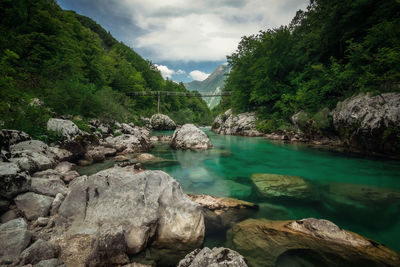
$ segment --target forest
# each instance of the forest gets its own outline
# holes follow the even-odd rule
[[[290,118],[294,113],[303,110],[317,121],[336,106],[337,102],[361,92],[370,92],[374,94],[400,91],[400,1],[384,0],[379,1],[369,0],[342,1],[338,0],[311,0],[305,11],[299,10],[288,26],[261,31],[257,34],[243,37],[236,51],[227,57],[232,70],[229,75],[224,90],[233,92],[231,97],[224,97],[220,105],[214,109],[214,114],[220,113],[231,107],[234,112],[256,111],[259,118],[257,128],[264,132],[291,129]],[[320,127],[324,127],[330,123],[320,122]]]
[[[134,91],[187,91],[182,83],[178,84],[170,80],[164,80],[153,63],[144,59],[129,47],[118,41],[99,25],[89,18],[79,15],[74,12],[62,10],[54,0],[0,0],[0,127],[25,131],[35,138],[40,138],[47,133],[45,124],[50,117],[66,115],[74,117],[77,124],[83,127],[89,118],[98,118],[104,120],[117,120],[121,122],[134,122],[140,125],[140,116],[150,116],[157,112],[157,97],[127,97],[126,93]],[[178,123],[193,122],[199,124],[209,124],[212,120],[211,113],[206,104],[201,98],[163,96],[161,102],[161,112],[168,115]],[[40,102],[31,103],[33,98],[38,98]]]

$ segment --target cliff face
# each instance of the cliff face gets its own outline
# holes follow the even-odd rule
[[[336,108],[332,112],[333,124],[343,142],[350,148],[365,152],[373,152],[396,155],[400,154],[400,93],[387,93],[374,96],[370,94],[361,94],[338,103]]]
[[[208,78],[203,81],[193,81],[189,83],[185,83],[186,88],[191,91],[197,91],[203,94],[216,94],[221,93],[222,89],[225,84],[226,74],[228,74],[230,70],[229,66],[223,65],[219,65]],[[210,109],[214,108],[215,106],[219,104],[221,97],[205,97],[204,99]]]

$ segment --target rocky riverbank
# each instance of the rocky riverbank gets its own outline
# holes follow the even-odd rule
[[[323,147],[336,150],[389,157],[399,159],[400,155],[400,93],[386,93],[378,95],[373,95],[369,93],[355,96],[338,103],[336,108],[332,110],[324,109],[312,116],[306,112],[300,111],[291,117],[292,126],[293,130],[284,130],[266,134],[259,132],[256,127],[257,119],[255,113],[250,112],[234,115],[230,109],[223,114],[216,117],[212,126],[212,131],[221,134],[251,136],[262,136],[268,139],[290,143],[303,143],[314,146]]]

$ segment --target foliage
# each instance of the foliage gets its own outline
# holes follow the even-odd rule
[[[223,97],[221,104],[213,110],[214,114],[220,113],[229,108],[233,108],[234,112],[257,111],[259,117],[258,128],[267,132],[274,131],[288,124],[292,115],[301,110],[307,112],[317,125],[318,129],[329,129],[324,123],[329,123],[326,117],[322,118],[317,112],[325,108],[333,109],[337,102],[360,92],[382,93],[392,91],[400,91],[400,2],[392,0],[375,1],[371,0],[340,1],[311,0],[305,11],[299,10],[289,25],[265,31],[260,31],[259,34],[243,37],[236,51],[228,57],[228,62],[232,69],[228,77],[224,90],[232,91],[231,97]]]
[[[126,93],[136,91],[187,91],[183,85],[162,78],[161,74],[151,62],[147,61],[127,46],[117,41],[99,25],[89,18],[82,16],[70,11],[63,11],[54,0],[0,0],[0,116],[7,127],[26,131],[34,137],[38,137],[44,133],[46,117],[60,115],[79,115],[85,119],[95,118],[125,122],[137,120],[141,116],[150,116],[157,112],[157,99],[153,97],[127,97]],[[161,100],[161,111],[169,115],[178,114],[180,110],[190,110],[193,114],[185,119],[200,123],[210,123],[211,114],[204,101],[192,98],[167,96]],[[40,98],[46,105],[33,111],[28,106],[31,98]],[[35,114],[30,120],[31,112]]]

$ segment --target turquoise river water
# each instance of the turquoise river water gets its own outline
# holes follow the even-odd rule
[[[400,253],[400,165],[398,161],[375,158],[362,157],[312,148],[303,145],[283,144],[260,138],[219,135],[208,130],[204,130],[210,137],[214,146],[211,150],[203,151],[189,151],[173,150],[166,144],[159,144],[151,152],[156,156],[172,160],[176,163],[161,164],[149,167],[149,169],[162,169],[180,182],[185,193],[206,194],[233,197],[257,203],[261,207],[254,217],[258,218],[279,219],[299,219],[311,217],[328,219],[344,229],[350,230],[382,243]],[[287,199],[264,199],[257,194],[250,178],[253,173],[268,173],[301,176],[314,185],[316,193],[313,199],[291,201]],[[224,232],[220,237],[210,236],[206,239],[206,246],[224,245]],[[155,132],[156,135],[172,134],[172,132]]]
[[[343,228],[357,233],[377,241],[399,252],[400,251],[400,162],[386,159],[365,157],[310,148],[305,145],[282,144],[261,138],[219,135],[203,128],[210,137],[214,147],[205,151],[184,151],[171,149],[168,144],[157,144],[150,153],[170,161],[146,166],[146,168],[163,170],[179,181],[185,193],[205,194],[238,198],[258,204],[260,208],[252,217],[256,218],[279,219],[300,219],[310,217],[328,219]],[[301,176],[313,185],[314,190],[313,197],[309,199],[265,199],[258,195],[250,178],[255,173],[265,173]],[[225,233],[206,235],[205,247],[225,246]],[[90,174],[112,166],[115,162],[107,161],[80,169],[80,174]],[[172,131],[166,132],[154,132],[153,135],[172,135]]]

